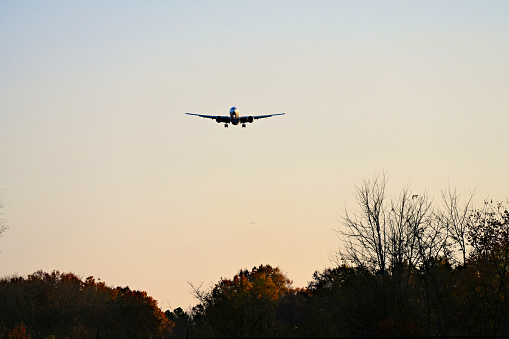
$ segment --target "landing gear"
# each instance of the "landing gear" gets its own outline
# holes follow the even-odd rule
[[[246,126],[246,124],[244,122],[242,125],[242,128],[245,128]]]
[[[226,128],[228,128],[228,124],[226,122],[225,127]]]

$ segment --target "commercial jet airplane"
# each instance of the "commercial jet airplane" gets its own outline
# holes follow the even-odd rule
[[[285,113],[272,114],[268,115],[248,116],[241,116],[238,110],[234,105],[229,112],[229,116],[216,116],[196,114],[190,113],[185,113],[187,114],[216,120],[217,123],[225,123],[225,128],[228,128],[228,124],[230,123],[234,125],[241,123],[243,128],[245,128],[247,123],[251,123],[255,120],[263,118],[266,118],[279,115],[284,115]]]

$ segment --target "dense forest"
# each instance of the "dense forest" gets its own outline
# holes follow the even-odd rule
[[[4,278],[0,282],[0,313],[2,330],[5,338],[145,338],[163,338],[172,336],[174,325],[158,307],[157,302],[144,292],[131,290],[127,287],[111,288],[91,277],[83,280],[71,273],[63,274],[57,271],[50,273],[39,271],[25,278],[15,277]]]
[[[453,189],[445,190],[438,202],[423,194],[411,194],[408,188],[402,190],[397,198],[387,199],[385,177],[372,177],[356,188],[357,210],[345,212],[337,231],[341,247],[332,260],[333,267],[314,273],[307,287],[293,288],[292,282],[280,268],[266,265],[240,270],[233,278],[221,278],[210,290],[190,285],[198,304],[187,311],[180,308],[162,313],[156,302],[144,292],[118,287],[109,287],[91,277],[83,280],[73,274],[36,272],[28,277],[5,277],[0,282],[0,316],[3,336],[7,338],[134,337],[162,338],[167,337],[398,337],[509,336],[509,202],[485,201],[479,209],[472,206],[472,195],[463,201]]]

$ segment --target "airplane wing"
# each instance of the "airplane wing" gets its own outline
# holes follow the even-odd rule
[[[188,115],[198,116],[200,117],[212,119],[217,121],[218,122],[230,122],[230,117],[228,116],[215,116],[198,114],[190,113],[185,113]]]
[[[190,115],[197,116],[205,118],[215,119],[218,117],[216,116],[207,115],[195,114],[191,113],[187,113],[185,114]]]
[[[283,115],[286,113],[279,113],[277,114],[263,115],[253,116],[253,119],[259,119],[271,117],[274,116]]]

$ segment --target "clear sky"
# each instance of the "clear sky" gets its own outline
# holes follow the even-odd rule
[[[0,193],[6,205],[2,212],[10,228],[0,239],[0,276],[55,270],[99,277],[108,284],[147,291],[164,309],[196,305],[186,281],[210,286],[223,277],[232,277],[238,269],[263,264],[279,266],[298,287],[305,287],[314,272],[332,265],[328,255],[340,245],[335,233],[345,209],[356,210],[352,192],[362,178],[386,171],[391,195],[410,185],[412,192],[426,191],[439,202],[440,191],[450,186],[465,196],[475,189],[478,202],[487,197],[504,201],[509,193],[508,125],[509,121],[509,1],[249,1],[0,1]],[[185,111],[224,116],[234,104],[245,115],[286,112],[286,116],[260,120],[243,128],[232,126],[227,129],[214,121],[184,115]]]

